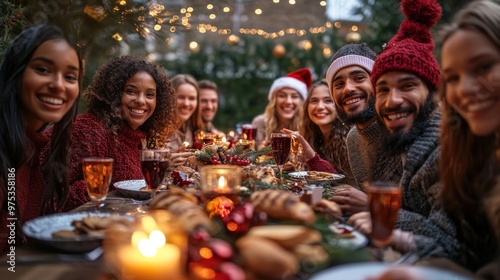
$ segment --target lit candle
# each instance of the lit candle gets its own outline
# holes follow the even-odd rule
[[[157,280],[172,280],[183,279],[183,274],[181,262],[181,254],[180,249],[176,246],[171,244],[165,243],[166,239],[162,232],[158,230],[153,230],[148,236],[143,231],[134,232],[132,239],[132,244],[121,248],[119,255],[122,273],[123,278],[132,277],[136,280],[150,279]]]
[[[210,200],[221,195],[228,197],[235,203],[238,199],[241,181],[241,167],[234,165],[208,165],[200,168],[201,189],[204,196],[205,197]]]
[[[220,176],[219,180],[218,181],[217,192],[222,193],[226,193],[230,192],[230,190],[227,183],[228,182],[226,178],[224,176]]]

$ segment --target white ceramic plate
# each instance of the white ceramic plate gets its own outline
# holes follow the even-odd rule
[[[340,226],[350,231],[354,234],[354,238],[345,238],[335,234],[331,235],[335,238],[332,238],[329,242],[343,248],[356,250],[364,247],[368,245],[369,241],[367,237],[355,229],[348,225],[342,224]]]
[[[116,182],[113,185],[117,190],[119,193],[125,197],[141,200],[146,200],[151,198],[151,192],[150,192],[146,190],[142,190],[140,189],[146,187],[146,183],[144,179],[139,179],[141,180],[128,180]]]
[[[360,280],[364,280],[368,277],[378,276],[390,267],[395,267],[394,265],[379,263],[357,263],[355,264],[343,265],[330,268],[314,275],[309,280],[326,280],[339,279]],[[429,280],[471,280],[471,279],[453,272],[434,268],[418,266],[408,266],[407,268],[410,273],[422,279]]]
[[[287,174],[292,178],[297,179],[306,179],[307,183],[309,184],[313,184],[325,186],[331,185],[336,183],[336,182],[341,180],[345,178],[345,175],[341,174],[337,174],[331,173],[330,172],[331,178],[326,179],[314,180],[307,179],[308,171],[301,171],[297,172],[292,172]],[[325,173],[327,172],[323,172],[321,173]]]
[[[43,216],[27,221],[22,228],[25,235],[36,242],[49,246],[62,251],[76,253],[89,252],[101,245],[103,237],[99,236],[92,236],[84,235],[69,239],[53,238],[51,233],[61,230],[72,230],[75,228],[70,224],[75,220],[80,220],[87,216],[99,216],[101,217],[113,215],[105,212],[70,212],[66,213]],[[124,218],[133,219],[133,217],[123,216]]]
[[[296,172],[292,172],[288,173],[289,176],[296,179],[300,179],[305,178],[306,174],[307,176],[307,171],[300,171]]]

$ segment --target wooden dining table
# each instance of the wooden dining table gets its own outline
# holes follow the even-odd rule
[[[5,255],[0,258],[0,279],[33,280],[45,279],[50,280],[97,280],[116,279],[107,266],[102,255],[102,247],[99,247],[95,252],[80,254],[72,254],[61,252],[52,248],[38,244],[29,243],[18,247],[15,252],[16,258],[14,272],[9,271],[8,256]],[[110,192],[101,211],[123,215],[141,215],[148,211],[148,201],[137,200],[125,197],[115,190]],[[421,265],[454,271],[471,279],[475,279],[474,275],[447,259],[428,259],[426,260],[413,260],[411,265]],[[401,257],[407,257],[389,248],[384,253],[384,258],[383,262],[391,263],[396,262],[401,262]],[[91,201],[71,211],[72,212],[80,212],[95,211],[95,206]],[[368,246],[363,249],[369,254],[373,247]],[[377,262],[381,262],[374,257],[366,261]]]
[[[113,279],[113,275],[108,271],[102,255],[102,246],[90,253],[70,253],[62,252],[53,248],[39,244],[28,243],[17,247],[15,251],[15,273],[8,269],[11,265],[8,263],[9,257],[5,255],[0,258],[0,279],[31,280],[47,279],[48,280],[96,280]],[[123,215],[127,214],[132,215],[137,215],[143,213],[148,209],[147,202],[124,197],[115,190],[110,192],[101,211]],[[69,212],[87,212],[96,210],[94,202],[88,202]]]

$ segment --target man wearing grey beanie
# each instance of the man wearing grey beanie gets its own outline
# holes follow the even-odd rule
[[[371,71],[375,61],[376,55],[365,42],[360,44],[348,44],[338,50],[333,56],[326,77],[330,92],[335,102],[338,116],[345,122],[354,125],[347,137],[348,156],[353,175],[362,191],[362,183],[366,181],[399,181],[402,173],[402,166],[400,157],[387,154],[382,147],[383,130],[378,121],[375,109],[375,97],[370,78]],[[367,199],[366,194],[355,188],[347,188],[336,193],[333,200],[339,204],[345,213],[351,214],[367,210]]]

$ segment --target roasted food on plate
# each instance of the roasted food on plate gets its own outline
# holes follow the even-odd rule
[[[120,223],[126,225],[130,225],[133,223],[129,220],[119,216],[112,216],[87,216],[79,220],[75,220],[70,224],[75,228],[72,230],[60,230],[52,233],[52,238],[71,239],[77,238],[83,236],[87,236],[104,237],[105,231],[110,225],[116,223]]]

